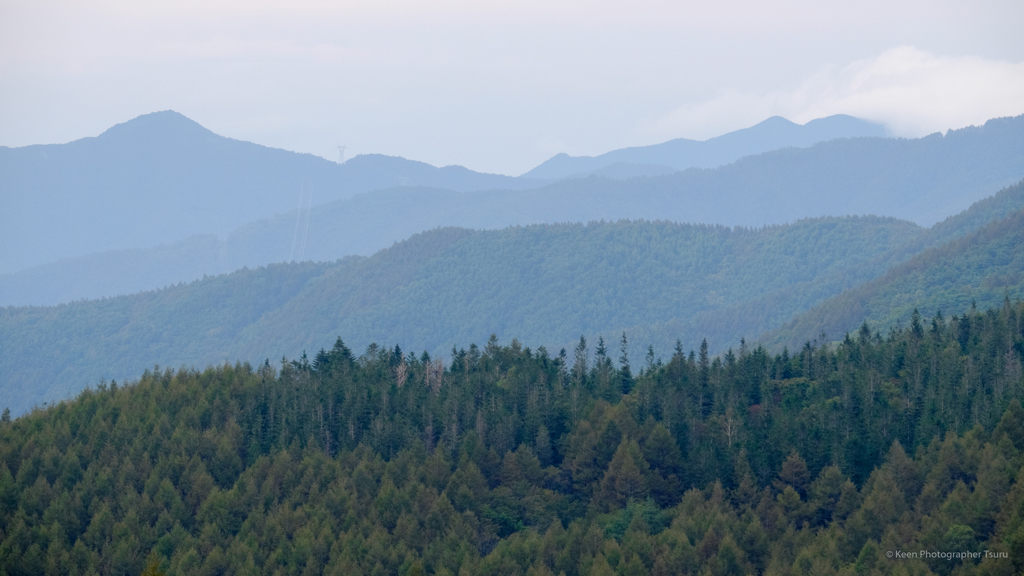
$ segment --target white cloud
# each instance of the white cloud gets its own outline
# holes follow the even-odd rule
[[[994,117],[1013,116],[1024,113],[1024,62],[1013,62],[969,56],[953,57],[938,56],[908,45],[888,50],[873,58],[853,62],[844,66],[830,66],[809,77],[794,89],[765,92],[724,91],[717,97],[685,105],[641,127],[649,133],[680,134],[695,138],[708,138],[728,130],[748,126],[771,115],[780,115],[800,123],[833,114],[844,113],[884,124],[895,136],[916,137],[949,129],[981,124]]]
[[[792,112],[794,119],[803,121],[833,113],[842,112],[883,123],[897,136],[920,136],[932,132],[982,123],[991,118],[1024,114],[1024,62],[1013,62],[989,60],[978,57],[947,57],[937,56],[912,47],[901,47],[890,50],[871,60],[855,62],[834,73],[827,71],[810,79],[793,95]]]

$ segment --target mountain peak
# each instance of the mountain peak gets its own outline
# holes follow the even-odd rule
[[[799,126],[798,124],[782,116],[774,115],[754,125],[753,127],[762,126]]]
[[[161,136],[209,136],[215,134],[198,123],[173,110],[166,110],[145,114],[116,125],[103,132],[99,137],[104,138],[160,135]]]

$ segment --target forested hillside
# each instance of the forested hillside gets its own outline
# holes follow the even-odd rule
[[[265,267],[257,271],[244,270],[227,277],[218,277],[131,297],[82,302],[51,308],[0,308],[0,387],[0,397],[17,415],[38,403],[72,397],[85,387],[97,383],[100,377],[119,375],[122,379],[138,373],[139,351],[145,351],[145,366],[162,361],[165,365],[203,365],[230,357],[234,337],[245,326],[253,322],[269,308],[279,306],[292,297],[313,277],[322,274],[326,266],[306,263]],[[98,368],[104,376],[87,374]],[[188,358],[203,358],[198,362],[191,362]]]
[[[140,574],[307,574],[748,574],[1019,574],[1024,568],[1024,415],[1018,399],[1024,392],[1024,303],[954,316],[916,317],[904,328],[876,334],[866,327],[832,347],[809,343],[799,351],[777,355],[744,346],[712,359],[704,346],[688,352],[681,348],[663,364],[628,342],[581,341],[568,355],[495,341],[454,350],[450,362],[393,347],[373,346],[358,357],[339,339],[331,349],[283,363],[147,372],[137,383],[103,385],[69,401],[0,425],[0,570],[6,574]],[[891,552],[924,550],[948,554],[944,557],[893,558]]]
[[[852,330],[865,318],[873,328],[884,328],[901,321],[906,322],[915,308],[928,315],[965,310],[969,307],[988,307],[996,305],[1006,297],[1017,299],[1024,298],[1024,210],[994,222],[970,235],[921,253],[878,278],[821,303],[763,339],[765,343],[777,348],[782,345],[795,346],[823,331],[835,337]],[[1024,192],[1024,185],[1013,189],[1018,194]]]
[[[823,333],[835,340],[864,320],[883,330],[896,321],[907,321],[915,305],[928,312],[960,313],[976,302],[985,307],[1022,294],[1024,263],[1020,256],[1024,184],[1018,184],[925,231],[905,222],[875,218],[824,218],[756,230],[637,222],[536,226],[493,231],[442,229],[416,236],[370,258],[351,258],[332,264],[281,265],[246,271],[128,297],[42,308],[0,309],[0,377],[7,404],[19,415],[36,403],[64,398],[99,380],[133,378],[141,365],[198,366],[239,358],[255,362],[282,353],[293,355],[329,344],[338,333],[360,349],[373,341],[396,341],[437,354],[496,332],[503,338],[515,335],[556,348],[570,345],[580,332],[614,341],[623,331],[666,356],[677,338],[690,348],[706,337],[714,352],[780,328],[760,340],[775,350],[799,346]],[[1015,217],[979,231],[979,227],[1016,213]]]
[[[1010,216],[1024,209],[1024,180],[1001,190],[997,193],[973,204],[967,209],[938,223],[924,231],[886,257],[886,265],[890,267],[903,261],[920,252],[972,234],[986,226]]]
[[[250,270],[130,296],[54,306],[0,309],[0,395],[18,415],[38,402],[58,400],[102,379],[129,379],[145,366],[200,366],[239,359],[255,362],[330,345],[340,333],[358,350],[373,342],[396,341],[437,354],[496,333],[503,338],[517,337],[554,347],[569,346],[581,333],[615,339],[624,331],[667,354],[678,337],[690,348],[707,336],[714,350],[733,344],[746,334],[751,338],[850,286],[876,259],[922,233],[914,224],[885,218],[854,217],[805,220],[792,225],[752,229],[642,222],[542,225],[483,231],[448,228],[420,234],[370,258],[351,258],[332,264],[290,264]],[[736,307],[762,301],[766,294],[780,296],[776,304],[741,317],[734,316]]]

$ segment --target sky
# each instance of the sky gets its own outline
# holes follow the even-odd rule
[[[172,108],[221,135],[337,160],[368,152],[398,155],[439,166],[458,164],[480,171],[519,175],[555,154],[589,155],[677,138],[705,139],[779,115],[800,123],[841,112],[884,124],[895,136],[914,137],[1024,113],[1024,43],[1018,34],[1024,11],[1021,0],[840,2],[824,0],[686,2],[682,1],[523,0],[515,2],[444,0],[296,1],[235,0],[0,0],[0,146],[58,143],[98,134],[111,126],[149,112]]]

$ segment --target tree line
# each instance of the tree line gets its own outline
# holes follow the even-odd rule
[[[1024,568],[1024,416],[1021,408],[1024,304],[1005,301],[1002,307],[912,320],[881,335],[865,326],[836,343],[808,342],[800,349],[776,354],[746,345],[711,358],[706,343],[687,353],[680,344],[667,361],[621,342],[580,340],[572,350],[531,349],[516,340],[455,349],[445,358],[374,345],[358,356],[340,340],[329,350],[272,365],[228,364],[203,370],[154,368],[130,384],[107,383],[64,402],[0,424],[0,574],[299,574],[312,573],[369,574],[1014,574]],[[969,551],[981,558],[886,558],[894,550]]]

